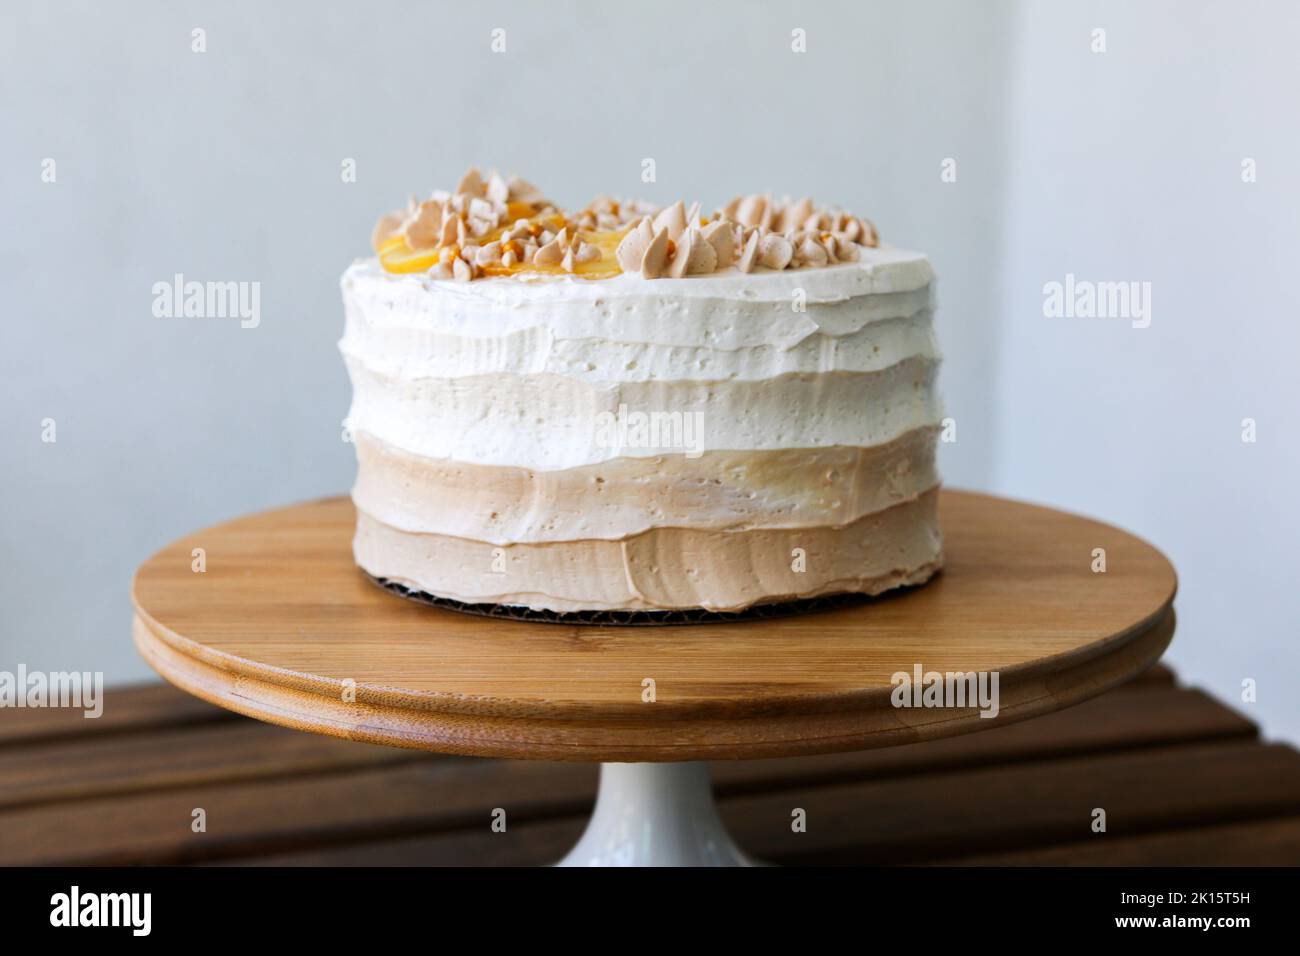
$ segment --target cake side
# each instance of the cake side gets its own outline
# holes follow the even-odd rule
[[[424,274],[394,275],[372,260],[356,263],[343,277],[347,325],[341,346],[355,388],[350,420],[358,451],[356,558],[365,571],[417,590],[470,603],[513,604],[556,611],[703,607],[720,611],[843,591],[873,592],[927,579],[942,562],[935,503],[934,448],[942,411],[934,384],[940,358],[932,330],[932,270],[923,256],[892,249],[866,249],[856,261],[797,271],[721,269],[692,279],[506,277],[456,282]]]

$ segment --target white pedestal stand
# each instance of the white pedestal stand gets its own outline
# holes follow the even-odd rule
[[[755,865],[731,840],[719,816],[714,802],[707,762],[684,762],[680,763],[602,763],[597,800],[589,825],[574,848],[556,865],[560,866],[748,866]]]

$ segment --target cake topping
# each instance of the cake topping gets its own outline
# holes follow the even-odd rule
[[[437,191],[425,202],[413,197],[405,208],[381,216],[372,234],[372,243],[385,270],[396,273],[427,272],[435,278],[469,281],[478,277],[536,273],[572,274],[588,278],[607,278],[622,273],[639,273],[644,279],[691,277],[734,267],[747,274],[759,267],[774,270],[821,267],[858,260],[860,247],[876,247],[879,238],[871,222],[834,207],[817,207],[810,198],[774,200],[769,194],[739,197],[705,216],[698,202],[688,208],[682,200],[661,209],[637,200],[624,201],[602,196],[572,216],[560,210],[533,184],[512,175],[508,180],[493,170],[486,178],[475,168],[463,175],[454,192]]]

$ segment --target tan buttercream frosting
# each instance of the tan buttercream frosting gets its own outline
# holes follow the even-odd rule
[[[875,594],[893,587],[924,582],[939,568],[941,543],[935,512],[937,492],[933,491],[842,527],[725,532],[668,527],[655,528],[621,540],[586,539],[496,546],[484,542],[443,535],[400,531],[360,511],[354,548],[360,566],[404,586],[462,602],[518,605],[564,612],[588,610],[646,610],[700,608],[722,611],[741,610],[754,605],[847,592]]]

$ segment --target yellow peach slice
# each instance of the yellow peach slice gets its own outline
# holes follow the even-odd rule
[[[400,234],[391,237],[380,245],[378,255],[380,262],[385,270],[391,273],[412,273],[426,271],[440,260],[437,249],[414,251],[409,248],[404,237]]]

